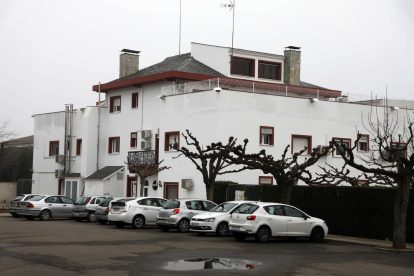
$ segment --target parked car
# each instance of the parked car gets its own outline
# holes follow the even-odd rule
[[[115,200],[111,201],[108,216],[108,220],[113,223],[116,227],[121,228],[130,223],[134,229],[141,228],[146,225],[156,225],[156,217],[159,210],[168,201],[164,198],[152,197],[137,197],[139,198],[125,199]]]
[[[208,200],[196,199],[178,199],[176,200],[168,200],[166,204],[159,211],[157,217],[157,224],[162,231],[168,231],[172,228],[176,227],[179,232],[188,232],[190,228],[190,221],[193,216],[209,211],[218,205]]]
[[[73,207],[72,214],[76,221],[81,221],[85,219],[90,222],[94,222],[97,221],[95,214],[95,212],[101,201],[105,199],[112,199],[112,197],[111,196],[101,195],[96,195],[94,196],[85,196],[78,198]]]
[[[9,213],[15,218],[19,218],[21,216],[17,215],[17,209],[20,208],[20,201],[23,201],[28,200],[39,194],[22,194],[15,197],[10,203],[9,209]]]
[[[39,195],[32,198],[28,201],[20,201],[20,209],[17,210],[17,215],[24,216],[26,219],[31,220],[38,217],[41,220],[48,220],[51,218],[72,218],[72,209],[75,202],[71,199],[67,197],[63,196],[55,195]]]
[[[243,204],[250,203],[253,201],[228,201],[220,204],[209,211],[193,216],[190,223],[190,231],[196,232],[200,235],[204,235],[208,233],[216,233],[217,236],[226,236],[229,232],[228,226],[230,219],[231,211]]]
[[[243,240],[249,235],[254,235],[258,242],[268,242],[271,237],[287,237],[292,240],[298,237],[307,237],[314,242],[321,242],[328,233],[328,228],[325,222],[318,218],[312,217],[300,210],[292,206],[278,203],[270,203],[256,202],[242,205],[236,208],[232,213],[229,226],[229,231],[233,233],[234,237],[238,240]]]
[[[110,203],[112,199],[105,199],[103,200],[102,200],[98,207],[97,207],[95,212],[95,216],[97,220],[100,224],[105,224],[108,222],[109,204]]]

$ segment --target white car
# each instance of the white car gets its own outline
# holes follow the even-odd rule
[[[193,216],[190,223],[190,231],[196,232],[200,235],[204,235],[207,233],[216,233],[217,236],[227,236],[229,231],[228,226],[230,219],[232,209],[233,210],[239,206],[246,203],[250,203],[253,201],[231,201],[227,202],[224,202],[209,211]]]
[[[112,200],[109,205],[108,221],[114,224],[119,228],[123,228],[127,224],[131,224],[133,228],[141,228],[145,225],[156,225],[156,219],[158,212],[161,208],[168,201],[164,198],[150,197],[139,197],[137,198],[125,198]]]
[[[229,231],[233,233],[234,237],[238,240],[243,240],[249,235],[255,235],[256,240],[260,242],[268,242],[271,237],[287,237],[292,240],[298,237],[307,237],[314,242],[321,242],[328,233],[328,228],[325,222],[318,218],[312,217],[292,206],[278,203],[272,203],[256,202],[243,205],[235,209],[232,213],[229,226]]]

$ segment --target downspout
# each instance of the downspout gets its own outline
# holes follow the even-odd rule
[[[64,141],[64,170],[65,174],[67,172],[66,167],[67,169],[67,144],[68,122],[68,113],[69,109],[68,105],[65,105],[65,131],[64,136],[65,134]]]
[[[72,146],[72,142],[73,124],[73,104],[70,104],[70,116],[69,118],[70,122],[70,126],[68,139],[69,143],[68,146],[69,144],[68,150],[69,154],[68,163],[68,172],[70,175],[71,171],[71,158]]]
[[[100,131],[100,114],[101,96],[101,92],[100,81],[99,83],[99,91],[98,108],[98,117],[97,134],[97,156],[96,167],[96,171],[100,170],[99,169],[99,149],[100,135],[99,137]]]
[[[143,128],[143,117],[144,113],[143,115],[144,100],[144,86],[142,86],[141,89],[141,96],[142,94],[141,98],[142,96],[141,103],[141,108],[142,112],[141,121],[141,131]]]

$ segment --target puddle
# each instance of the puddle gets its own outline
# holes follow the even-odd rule
[[[168,262],[167,266],[163,268],[169,270],[184,271],[195,270],[214,269],[219,270],[231,269],[246,270],[257,269],[257,267],[263,263],[255,261],[234,259],[220,258],[193,258],[195,259],[190,259]]]

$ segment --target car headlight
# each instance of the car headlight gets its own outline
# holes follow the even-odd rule
[[[214,222],[215,220],[215,218],[209,218],[204,221],[208,222]]]

